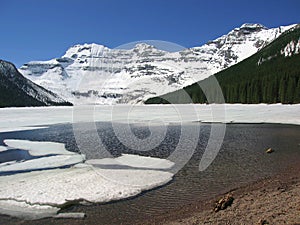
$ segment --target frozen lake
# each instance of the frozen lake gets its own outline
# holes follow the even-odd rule
[[[76,211],[85,212],[89,215],[93,215],[103,224],[119,223],[123,221],[132,222],[133,218],[142,220],[168,211],[196,200],[202,200],[244,184],[275,174],[283,170],[289,165],[299,162],[300,158],[300,127],[293,125],[267,124],[233,124],[227,125],[226,133],[224,141],[220,151],[213,163],[204,171],[200,172],[198,169],[199,164],[209,137],[210,128],[210,124],[206,124],[196,123],[185,126],[200,126],[200,134],[196,149],[190,161],[177,173],[172,181],[165,186],[145,193],[135,198],[109,204],[90,206],[75,206],[65,211]],[[23,131],[4,133],[0,135],[1,140],[13,138],[22,139],[26,139],[34,141],[48,141],[66,143],[67,150],[78,152],[75,138],[72,134],[72,128],[71,124],[52,125],[47,129]],[[152,150],[139,154],[143,155],[161,158],[165,158],[175,150],[180,134],[181,125],[169,125],[166,137],[162,143]],[[106,137],[104,143],[111,151],[112,155],[118,156],[122,153],[129,154],[136,154],[137,152],[123,145],[114,134],[112,124],[105,122],[97,123],[97,129],[100,136]],[[147,127],[134,125],[135,132],[141,137],[148,134]],[[271,147],[276,151],[270,155],[265,153],[265,149]],[[110,168],[109,165],[102,165],[102,168]],[[96,209],[100,213],[94,214]],[[118,213],[118,217],[114,216]]]
[[[135,196],[144,191],[167,184],[160,189],[147,192],[138,198],[100,206],[104,216],[99,216],[104,223],[114,219],[109,212],[112,210],[121,211],[121,218],[126,219],[132,213],[132,209],[139,208],[142,218],[160,213],[175,206],[186,204],[197,196],[199,200],[204,199],[242,184],[277,173],[287,165],[299,160],[299,127],[291,124],[300,125],[300,105],[235,105],[158,105],[144,106],[138,105],[66,107],[16,108],[0,109],[0,172],[1,198],[10,200],[1,200],[0,205],[3,213],[16,216],[23,215],[32,218],[51,216],[68,202],[80,203],[79,198],[92,203],[107,202]],[[276,150],[271,156],[265,154],[265,149],[270,147]],[[43,179],[47,179],[52,185],[46,185]],[[89,209],[82,206],[81,210],[85,211]],[[158,206],[150,201],[160,202]],[[129,203],[133,206],[125,210]]]
[[[29,129],[34,129],[34,126],[44,126],[52,124],[91,121],[103,122],[105,121],[109,122],[112,121],[126,123],[157,121],[174,122],[191,122],[195,121],[210,122],[243,123],[269,123],[300,124],[300,104],[290,105],[275,104],[271,105],[261,104],[256,105],[236,104],[228,104],[220,105],[216,104],[208,105],[194,104],[196,105],[121,105],[111,106],[107,105],[99,106],[54,107],[39,107],[17,108],[0,108],[0,115],[1,122],[0,127],[0,131],[5,131]]]

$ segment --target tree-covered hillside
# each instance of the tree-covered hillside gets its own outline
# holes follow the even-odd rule
[[[230,103],[300,103],[300,27],[299,25],[294,28],[281,35],[281,36],[252,56],[237,64],[216,74],[215,77],[218,81],[224,96],[225,102]],[[146,101],[145,104],[176,103],[212,103],[223,102],[217,92],[217,89],[213,83],[214,77],[210,77],[206,79],[188,86],[183,89],[158,97],[151,98]],[[209,102],[200,87],[205,88],[204,92],[210,91]]]

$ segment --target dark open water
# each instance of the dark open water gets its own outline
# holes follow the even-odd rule
[[[272,124],[231,124],[227,125],[225,138],[221,149],[218,155],[212,164],[203,172],[198,172],[198,166],[209,136],[210,130],[210,124],[195,124],[186,126],[201,126],[199,141],[195,152],[192,158],[187,165],[176,174],[172,182],[160,188],[146,192],[136,197],[126,200],[105,204],[97,204],[97,211],[94,206],[74,206],[64,210],[86,212],[88,217],[96,217],[99,224],[110,224],[131,223],[137,220],[146,219],[153,216],[165,213],[170,210],[178,208],[193,201],[207,199],[236,187],[276,174],[290,165],[294,163],[300,162],[300,126]],[[75,139],[73,134],[72,125],[66,124],[52,126],[48,129],[25,131],[6,133],[0,133],[0,142],[7,138],[20,139],[24,139],[40,141],[52,141],[65,143],[68,150],[74,151],[78,151]],[[98,123],[97,126],[99,135],[107,148],[110,149],[112,154],[116,156],[122,153],[137,153],[126,147],[115,137],[114,132],[110,123]],[[180,126],[176,125],[172,125],[168,127],[166,138],[160,145],[151,151],[141,153],[147,155],[158,157],[165,158],[176,148],[181,132]],[[132,127],[133,132],[140,138],[146,138],[149,134],[149,130],[145,127],[136,125]],[[276,151],[271,154],[266,154],[264,150],[270,147]],[[89,137],[88,131],[85,135],[88,141]],[[0,155],[3,159],[4,155]]]

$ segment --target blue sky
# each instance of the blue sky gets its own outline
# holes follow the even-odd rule
[[[300,0],[267,0],[263,1],[259,0],[246,1],[238,0],[144,0],[50,0],[1,0],[0,7],[1,32],[0,39],[0,58],[13,62],[18,66],[33,60],[45,60],[61,56],[70,46],[80,43],[96,43],[105,45],[111,48],[130,42],[142,40],[160,40],[172,42],[187,47],[199,46],[228,32],[246,22],[261,23],[268,27],[274,27],[296,23],[300,23]]]

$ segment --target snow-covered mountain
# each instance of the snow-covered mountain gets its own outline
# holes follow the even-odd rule
[[[59,105],[71,105],[57,95],[35,84],[21,75],[13,64],[2,60],[0,60],[0,107],[25,106],[36,106]]]
[[[152,45],[141,43],[130,49],[110,49],[104,46],[95,44],[90,44],[76,45],[67,50],[65,54],[60,58],[53,59],[48,61],[36,61],[25,64],[18,70],[32,81],[56,93],[62,97],[76,104],[94,103],[99,104],[132,103],[142,102],[151,97],[164,94],[179,89],[209,76],[239,62],[255,53],[260,49],[278,37],[285,31],[296,25],[284,26],[269,29],[259,24],[243,24],[242,26],[231,31],[225,35],[200,47],[196,47],[174,52],[170,52],[161,50]]]

